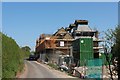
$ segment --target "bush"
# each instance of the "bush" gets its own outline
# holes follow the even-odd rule
[[[16,75],[18,71],[22,71],[24,64],[23,60],[26,55],[30,53],[28,52],[26,52],[21,49],[20,48],[15,41],[15,40],[10,37],[7,36],[1,33],[0,34],[2,34],[2,77],[5,78],[14,78]]]

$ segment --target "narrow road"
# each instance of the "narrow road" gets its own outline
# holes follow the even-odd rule
[[[55,70],[51,68],[47,65],[38,63],[39,62],[33,61],[25,61],[26,67],[24,73],[19,77],[22,78],[74,78],[70,76],[69,76],[66,74],[62,72]]]

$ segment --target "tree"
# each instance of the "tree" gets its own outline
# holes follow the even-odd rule
[[[113,50],[115,53],[114,52],[114,57],[116,57],[117,65],[116,66],[116,70],[118,73],[118,79],[120,79],[120,72],[119,74],[120,70],[119,72],[118,69],[120,66],[119,67],[120,61],[119,62],[118,58],[120,55],[120,26],[119,24],[115,31],[116,35],[115,33],[115,44]]]
[[[108,62],[108,66],[110,73],[111,79],[113,80],[113,71],[111,65],[114,59],[112,51],[113,49],[113,47],[115,43],[115,34],[114,36],[115,32],[115,31],[111,29],[108,29],[106,33],[105,31],[105,35],[104,48],[104,54],[106,58],[107,64]]]
[[[105,40],[106,38],[105,43],[105,52],[106,60],[108,63],[110,72],[111,78],[113,80],[113,72],[115,72],[114,75],[118,75],[119,78],[118,71],[119,73],[118,68],[119,68],[118,64],[120,64],[120,62],[118,60],[118,56],[120,56],[119,52],[120,54],[120,26],[117,26],[115,30],[110,29],[105,33],[106,35]],[[111,65],[111,64],[115,67],[112,69],[110,65]],[[111,53],[111,56],[109,56],[109,53]]]
[[[25,51],[29,51],[30,53],[30,49],[31,50],[29,46],[23,46],[25,47],[20,48]]]
[[[23,52],[25,57],[28,57],[30,54],[30,50],[31,50],[29,46],[23,46],[25,47],[21,47],[22,52]]]

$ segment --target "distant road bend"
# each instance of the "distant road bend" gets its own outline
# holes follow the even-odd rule
[[[46,65],[45,64],[41,64],[35,61],[26,61],[25,59],[26,68],[23,74],[19,76],[21,77],[18,78],[74,78],[70,76],[69,76],[66,74],[62,72],[52,69]]]

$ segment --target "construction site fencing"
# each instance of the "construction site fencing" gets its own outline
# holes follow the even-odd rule
[[[94,59],[90,60],[87,60],[86,68],[87,66],[86,74],[87,78],[102,78],[102,67],[103,63],[102,65],[102,59]]]
[[[69,56],[69,57],[64,55],[60,56],[54,54],[52,55],[45,55],[43,53],[42,58],[44,56],[44,61],[49,61],[47,62],[53,63],[59,66],[63,64],[63,62],[65,62],[68,68],[71,64],[75,64],[75,67],[79,67],[77,68],[82,70],[80,70],[81,72],[79,73],[84,72],[84,76],[87,78],[102,78],[102,63],[103,65],[102,59],[98,59],[84,60],[75,59],[75,58]],[[78,61],[75,63],[74,60]],[[83,64],[81,67],[80,64]]]

